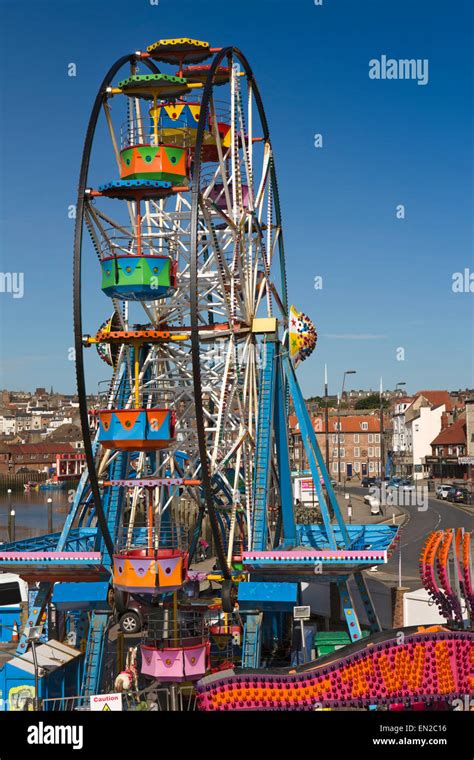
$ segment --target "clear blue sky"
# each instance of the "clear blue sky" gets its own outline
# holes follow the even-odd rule
[[[71,277],[73,222],[67,218],[68,204],[74,203],[84,134],[93,100],[101,77],[116,58],[165,37],[187,36],[208,40],[214,46],[233,44],[241,48],[251,62],[262,92],[276,153],[285,233],[291,302],[313,318],[319,333],[318,351],[299,370],[305,395],[322,392],[324,362],[329,366],[330,391],[338,390],[344,369],[358,370],[349,387],[378,387],[381,374],[386,388],[405,380],[408,389],[472,387],[473,293],[452,293],[452,273],[473,267],[472,249],[472,0],[448,3],[443,0],[324,0],[320,8],[311,0],[241,0],[227,3],[208,0],[160,0],[157,7],[148,1],[0,0],[2,57],[1,82],[0,200],[1,204],[0,271],[25,273],[25,294],[21,300],[0,292],[0,387],[29,389],[51,385],[67,393],[75,389],[74,368],[66,355],[73,342]],[[429,82],[373,80],[368,77],[369,60],[384,55],[394,58],[429,59]],[[91,263],[91,279],[86,291],[87,328],[91,330],[109,314],[107,299],[100,293],[96,261]],[[90,366],[89,387],[92,392],[98,379],[107,377],[107,368],[95,360]],[[406,220],[395,219],[396,204],[406,205]],[[323,133],[324,148],[314,149],[313,134]],[[67,64],[77,64],[77,78],[67,77]],[[323,290],[314,290],[314,276],[323,276]],[[396,361],[397,346],[405,349],[405,361]]]

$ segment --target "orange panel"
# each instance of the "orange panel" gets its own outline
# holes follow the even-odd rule
[[[108,412],[101,412],[100,414],[100,418],[102,423],[105,430],[108,431],[110,427],[110,423],[112,415],[112,411]]]
[[[182,559],[180,556],[177,562],[175,558],[168,560],[158,560],[158,584],[163,587],[168,586],[176,586],[181,585],[183,578],[183,566]],[[171,564],[174,566],[171,572],[166,573],[166,568],[169,568]]]
[[[139,410],[121,410],[115,412],[117,419],[120,423],[123,429],[129,430],[133,428],[139,415],[142,412]]]

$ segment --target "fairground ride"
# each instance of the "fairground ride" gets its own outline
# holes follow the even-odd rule
[[[141,680],[169,690],[176,708],[176,685],[199,683],[199,705],[205,709],[306,709],[329,688],[328,704],[350,704],[356,686],[337,701],[338,682],[306,672],[288,676],[292,656],[291,631],[294,608],[301,605],[301,584],[331,583],[337,586],[351,644],[344,657],[363,663],[356,649],[371,642],[388,647],[362,571],[386,563],[398,540],[397,525],[347,525],[342,516],[295,373],[296,366],[313,352],[318,336],[309,318],[288,304],[284,241],[274,155],[262,99],[249,62],[237,48],[211,48],[207,42],[189,39],[161,40],[112,64],[98,90],[87,129],[80,174],[74,252],[74,321],[78,394],[87,465],[62,533],[3,547],[1,568],[13,569],[36,587],[37,594],[16,652],[22,657],[28,650],[28,633],[51,603],[62,607],[66,629],[85,645],[79,697],[83,702],[103,689],[113,613],[123,614],[131,598],[150,610],[140,654],[140,674],[129,666],[128,689]],[[296,524],[288,435],[289,408],[296,414],[319,505],[321,521],[311,525]],[[97,260],[105,322],[86,335],[82,294],[86,257]],[[111,375],[99,390],[97,407],[88,409],[85,368],[88,349],[95,346]],[[360,706],[387,700],[375,679]],[[297,679],[291,699],[279,695],[276,680]],[[278,662],[287,668],[262,686],[267,664]],[[198,556],[203,536],[211,542],[215,564]],[[402,677],[392,696],[410,700],[403,662]],[[253,673],[252,697],[242,696],[242,673]],[[365,639],[352,593],[356,592],[370,637]],[[350,683],[356,684],[365,665],[344,664],[356,674]],[[466,634],[433,632],[434,641],[447,639]],[[215,586],[212,597],[202,592],[209,582]],[[428,649],[433,639],[420,637]],[[226,668],[227,682],[219,675]]]

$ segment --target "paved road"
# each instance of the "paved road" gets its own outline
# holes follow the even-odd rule
[[[418,563],[421,550],[429,533],[437,529],[452,527],[465,527],[469,529],[474,529],[474,509],[465,506],[442,501],[429,495],[426,504],[421,497],[417,498],[420,504],[408,503],[408,493],[405,503],[397,506],[407,515],[402,529],[400,546],[401,553],[402,580],[404,585],[410,588],[416,588],[421,585],[420,581]],[[392,584],[398,582],[399,564],[398,552],[392,558],[384,570],[377,573],[377,578]],[[367,489],[353,487],[348,490],[358,495],[367,493]],[[390,507],[388,506],[385,513],[390,514]]]

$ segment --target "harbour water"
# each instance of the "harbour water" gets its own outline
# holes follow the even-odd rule
[[[15,492],[9,495],[5,494],[0,494],[0,542],[8,542],[9,538],[8,534],[9,514],[12,508],[15,512],[15,539],[18,540],[46,534],[48,533],[48,499],[52,499],[52,520],[53,532],[61,531],[70,506],[69,500],[73,495],[73,489],[57,491],[32,491],[28,493]]]

